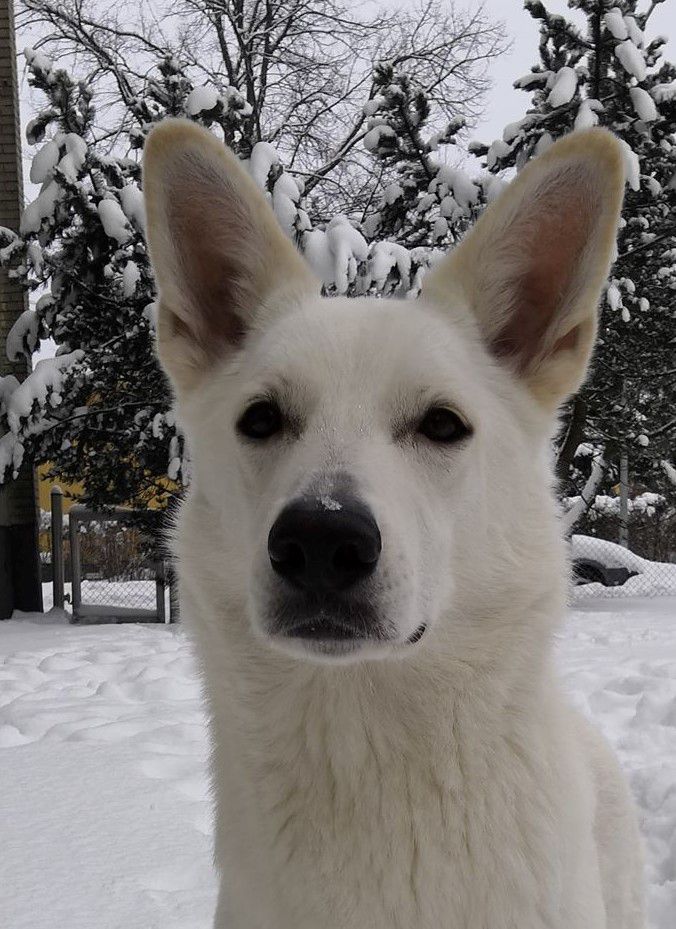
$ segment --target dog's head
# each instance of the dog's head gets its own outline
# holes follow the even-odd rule
[[[527,166],[484,214],[462,243],[427,275],[419,301],[325,298],[307,264],[282,232],[266,200],[237,159],[210,134],[187,122],[169,121],[153,131],[145,150],[145,184],[150,248],[159,290],[159,354],[174,386],[192,449],[195,492],[218,528],[219,548],[208,556],[229,577],[227,591],[247,605],[254,630],[288,652],[328,658],[413,654],[436,629],[448,628],[460,640],[480,612],[485,629],[499,624],[500,604],[524,596],[536,599],[557,583],[562,565],[548,475],[548,446],[558,406],[583,380],[595,336],[598,299],[612,255],[623,189],[622,157],[618,141],[601,130],[572,134]]]

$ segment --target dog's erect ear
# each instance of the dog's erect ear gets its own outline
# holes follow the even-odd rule
[[[619,141],[601,128],[572,134],[557,142],[543,155],[528,163],[498,199],[488,208],[461,244],[424,279],[423,294],[448,307],[459,289],[476,316],[483,335],[493,354],[512,367],[546,409],[553,409],[582,383],[595,337],[599,296],[612,260],[624,186],[623,158]]]
[[[254,325],[257,311],[267,302],[266,311],[286,305],[297,295],[320,290],[306,263],[282,231],[263,195],[237,158],[208,131],[184,120],[165,120],[150,135],[145,145],[143,182],[147,213],[147,236],[159,294],[158,339],[160,358],[179,391],[193,387],[205,369],[240,344],[248,329]]]

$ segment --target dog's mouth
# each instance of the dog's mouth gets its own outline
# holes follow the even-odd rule
[[[425,634],[427,630],[427,622],[422,622],[415,631],[406,641],[406,645],[412,645],[418,643],[422,639]]]
[[[287,614],[284,622],[276,622],[271,635],[280,645],[285,644],[293,650],[328,657],[338,657],[352,655],[359,653],[384,653],[391,648],[400,649],[416,645],[423,637],[427,630],[427,622],[421,623],[411,635],[403,641],[396,634],[395,630],[386,624],[381,624],[371,621],[366,623],[351,621],[339,613],[337,615],[321,610],[314,615],[305,615],[291,622]]]
[[[317,620],[302,623],[287,630],[284,634],[291,638],[304,639],[315,641],[348,641],[352,640],[357,641],[371,639],[375,637],[340,623]]]

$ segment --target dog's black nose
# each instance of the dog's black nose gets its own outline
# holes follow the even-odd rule
[[[382,548],[381,536],[376,522],[368,507],[353,498],[313,498],[295,500],[282,511],[272,527],[268,539],[268,552],[273,569],[294,586],[316,593],[335,593],[345,590],[371,574],[376,567]]]

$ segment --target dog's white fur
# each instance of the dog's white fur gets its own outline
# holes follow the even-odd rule
[[[208,133],[179,120],[156,128],[146,145],[145,178],[149,239],[160,292],[159,351],[174,387],[193,455],[193,483],[181,511],[176,539],[183,617],[194,638],[211,718],[220,894],[215,926],[224,929],[638,929],[643,926],[640,845],[632,805],[615,761],[602,739],[567,705],[550,664],[553,635],[564,611],[567,568],[551,487],[549,451],[556,407],[583,379],[595,332],[597,300],[611,260],[623,188],[620,145],[600,129],[571,135],[524,168],[456,250],[429,274],[418,302],[326,298],[238,160]],[[349,474],[380,525],[384,548],[372,596],[397,629],[397,641],[355,651],[339,660],[280,649],[265,632],[264,609],[276,590],[265,547],[269,529],[284,503],[303,492],[331,493],[337,474]],[[273,389],[300,424],[294,433],[257,446],[239,440],[234,424],[250,399]],[[473,436],[457,446],[436,447],[403,426],[440,400],[451,405],[473,426]],[[429,625],[420,643],[404,644],[423,620]]]

